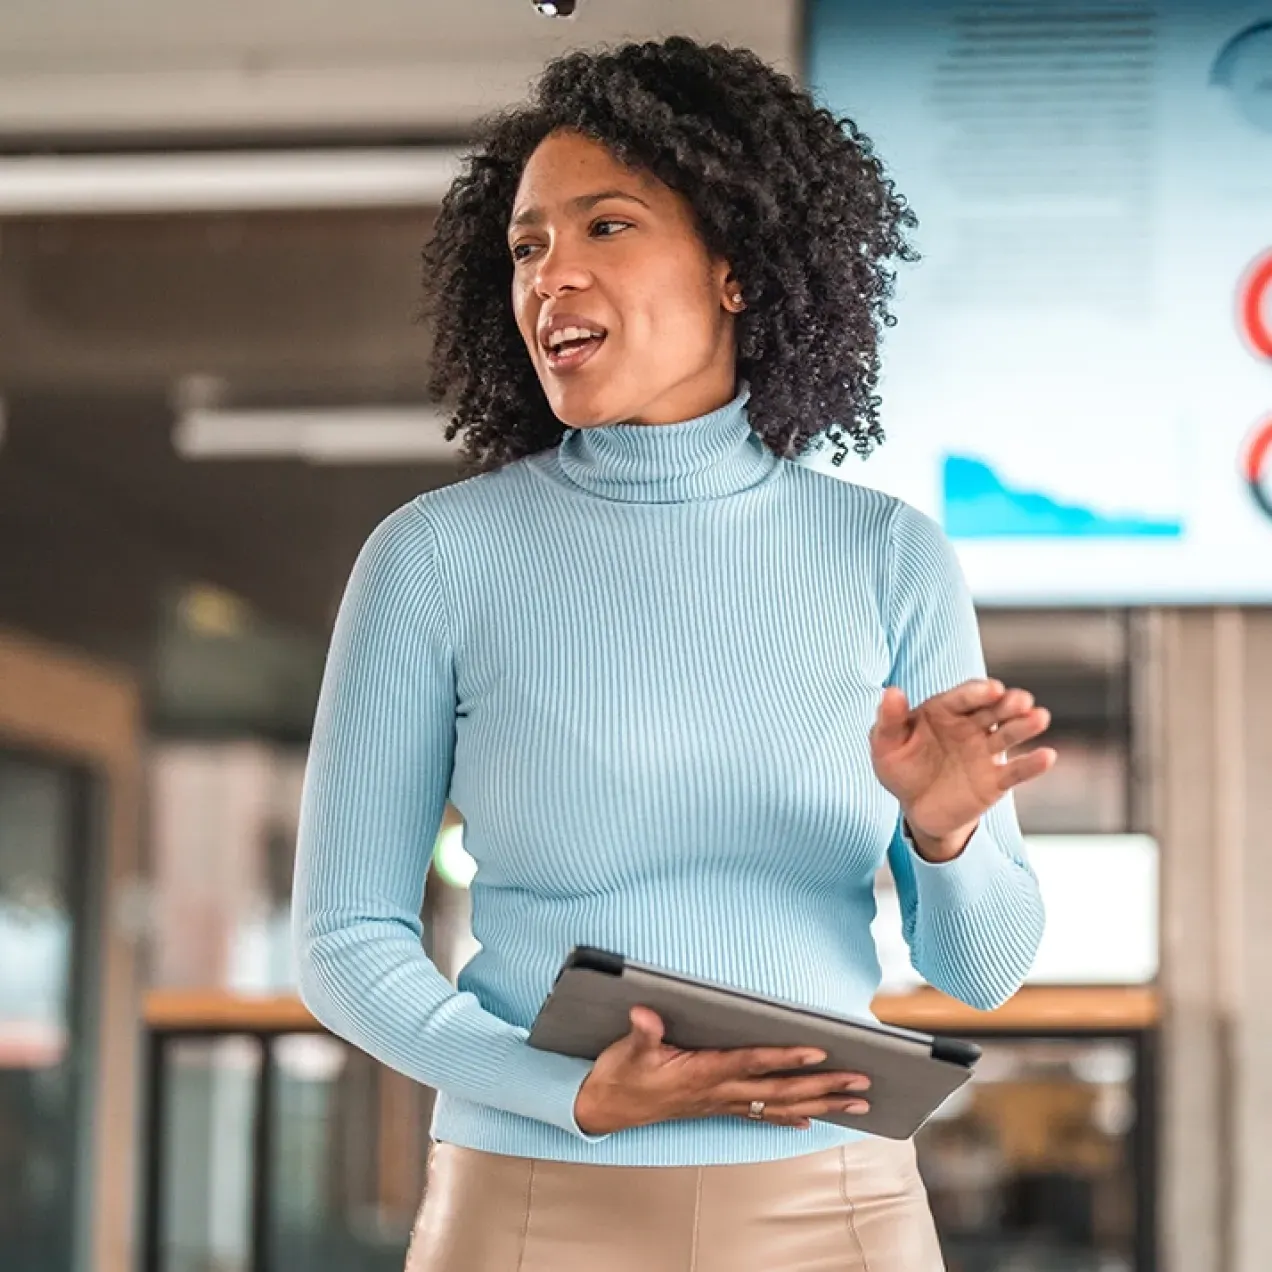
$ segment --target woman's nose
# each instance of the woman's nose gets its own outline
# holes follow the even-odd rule
[[[542,298],[547,299],[565,292],[581,290],[590,285],[591,275],[580,258],[578,251],[558,240],[539,257],[534,282],[536,291]]]

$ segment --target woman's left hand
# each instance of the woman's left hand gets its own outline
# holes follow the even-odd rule
[[[932,862],[948,861],[960,854],[976,829],[981,817],[1011,788],[1048,772],[1057,760],[1056,751],[1041,747],[1009,760],[1005,752],[1042,734],[1050,724],[1050,712],[1035,705],[1032,695],[1021,689],[1008,689],[997,680],[971,680],[911,708],[904,692],[894,687],[886,688],[870,738],[872,761],[877,778],[899,801],[908,829],[921,855]]]

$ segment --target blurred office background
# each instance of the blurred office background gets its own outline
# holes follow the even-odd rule
[[[1052,919],[1033,982],[1001,1012],[975,1015],[918,984],[906,961],[888,879],[880,878],[881,1017],[979,1038],[987,1054],[976,1081],[921,1132],[920,1151],[952,1272],[1256,1272],[1272,1267],[1272,873],[1272,228],[1272,7],[1255,3],[1020,0],[584,0],[572,23],[539,18],[526,0],[224,5],[5,1],[0,16],[0,1261],[5,1272],[370,1272],[399,1267],[425,1182],[430,1095],[319,1031],[296,1001],[285,923],[305,746],[334,606],[359,544],[379,518],[417,492],[455,480],[454,452],[424,394],[426,335],[413,321],[420,244],[476,118],[519,97],[547,58],[565,47],[678,31],[750,45],[863,123],[919,212],[925,262],[902,278],[884,388],[889,444],[864,466],[829,444],[809,462],[892,490],[938,516],[957,543],[979,602],[990,670],[1029,687],[1053,710],[1063,764],[1019,799]],[[452,809],[439,836],[425,913],[427,949],[452,976],[470,954],[462,823]]]

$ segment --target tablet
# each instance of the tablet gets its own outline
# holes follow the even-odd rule
[[[872,1079],[867,1114],[828,1113],[823,1120],[891,1139],[908,1139],[969,1079],[981,1052],[974,1044],[811,1009],[678,974],[589,947],[578,947],[569,954],[532,1028],[528,1042],[535,1048],[590,1060],[630,1031],[629,1009],[637,1004],[654,1010],[664,1022],[668,1044],[687,1050],[765,1046],[818,1048],[826,1052],[826,1062],[798,1070],[801,1075],[829,1070],[862,1073]]]

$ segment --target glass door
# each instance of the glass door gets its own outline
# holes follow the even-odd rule
[[[87,1047],[81,1026],[85,1013],[81,955],[89,903],[86,843],[88,776],[76,768],[0,749],[0,1247],[6,1272],[71,1272],[76,1260],[76,1236],[81,1228],[79,1153]]]

